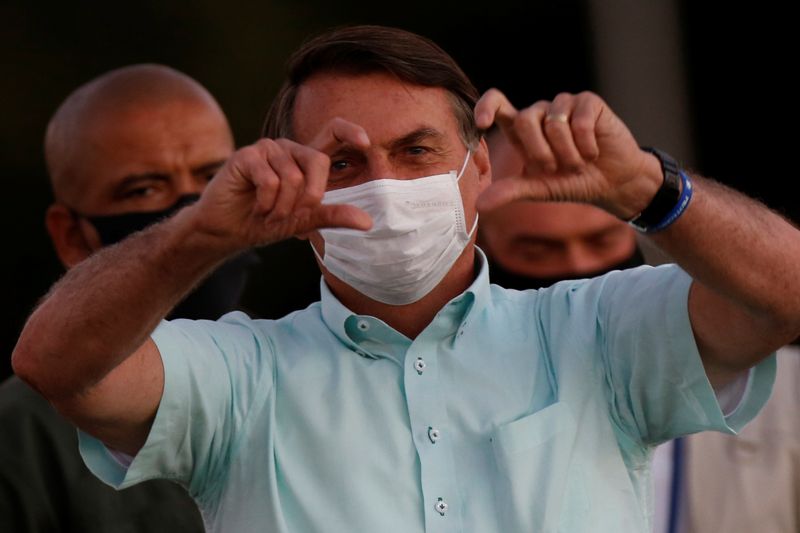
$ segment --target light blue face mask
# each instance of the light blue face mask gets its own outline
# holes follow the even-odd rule
[[[373,218],[373,227],[368,231],[344,229],[324,229],[319,231],[325,242],[324,258],[314,251],[320,261],[330,273],[373,300],[392,305],[406,305],[420,300],[442,281],[471,239],[477,226],[477,213],[471,228],[467,231],[462,199],[458,184],[473,153],[469,150],[460,171],[412,179],[385,179],[373,180],[356,186],[327,192],[322,200],[324,204],[351,204],[367,212]]]

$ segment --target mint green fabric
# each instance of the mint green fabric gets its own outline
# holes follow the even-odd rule
[[[199,502],[208,530],[223,532],[368,532],[391,533],[438,532],[649,532],[651,500],[649,461],[653,445],[683,434],[709,429],[734,433],[766,402],[775,373],[774,357],[767,359],[751,373],[744,399],[728,417],[723,415],[704,373],[686,312],[690,278],[676,266],[644,267],[587,281],[564,282],[540,291],[509,291],[490,284],[482,253],[482,266],[473,286],[442,309],[431,324],[413,342],[374,317],[351,314],[323,285],[321,302],[277,321],[254,320],[235,312],[216,322],[164,321],[152,335],[165,361],[165,391],[148,441],[127,470],[96,440],[81,434],[81,450],[88,465],[100,478],[119,488],[153,478],[169,478],[184,484]]]

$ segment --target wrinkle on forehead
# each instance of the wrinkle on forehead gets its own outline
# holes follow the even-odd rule
[[[404,121],[404,131],[397,130],[399,135],[423,128],[433,128],[430,121],[432,114],[437,115],[443,110],[439,127],[446,125],[459,129],[452,103],[445,88],[409,84],[388,73],[377,72],[362,74],[355,74],[322,72],[311,77],[300,86],[294,104],[292,120],[292,137],[299,142],[310,142],[329,121],[337,117],[356,123],[365,128],[373,141],[370,131],[371,124],[386,132],[387,126],[384,119],[394,105],[407,111],[399,117]],[[419,110],[427,111],[420,116]]]
[[[119,127],[124,127],[124,116],[140,111],[148,111],[178,102],[189,102],[204,105],[219,112],[224,121],[221,109],[210,93],[192,78],[166,66],[151,64],[142,64],[117,69],[92,80],[71,93],[56,111],[48,125],[45,137],[45,157],[55,200],[68,204],[74,203],[86,186],[82,177],[81,167],[89,130],[95,125],[119,122]]]

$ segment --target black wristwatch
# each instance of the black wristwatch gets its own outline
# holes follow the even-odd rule
[[[663,182],[650,204],[640,213],[627,222],[640,231],[647,233],[652,228],[661,223],[664,219],[676,206],[681,195],[681,179],[679,175],[680,169],[674,158],[662,151],[651,147],[641,147],[641,149],[653,154],[660,160],[663,176]]]

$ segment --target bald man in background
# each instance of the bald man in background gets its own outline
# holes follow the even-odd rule
[[[194,202],[234,149],[233,136],[223,112],[212,96],[192,78],[160,65],[137,65],[110,71],[79,88],[68,97],[53,116],[46,133],[45,154],[55,200],[46,212],[45,223],[60,261],[69,269],[102,247],[110,245]],[[43,398],[14,376],[0,387],[0,532],[78,531],[82,533],[105,532],[203,532],[200,514],[184,488],[169,481],[150,481],[120,493],[99,482],[86,468],[79,456],[76,431]],[[191,293],[170,315],[174,318],[216,318],[235,307],[244,286],[246,270],[253,256],[244,256],[225,263]]]

